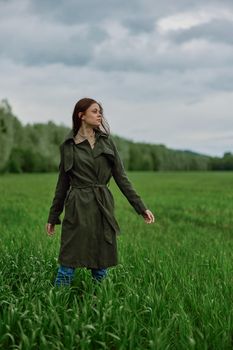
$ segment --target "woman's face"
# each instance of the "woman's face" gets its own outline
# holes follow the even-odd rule
[[[82,116],[82,120],[89,126],[93,127],[97,127],[97,126],[101,125],[102,116],[101,114],[100,107],[97,103],[93,103],[85,112]]]

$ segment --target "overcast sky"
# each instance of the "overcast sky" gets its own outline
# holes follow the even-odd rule
[[[7,98],[15,114],[23,124],[37,122],[46,122],[50,120],[71,127],[71,121],[74,105],[80,98],[91,97],[102,103],[106,117],[113,133],[132,140],[163,144],[170,148],[191,150],[205,154],[222,156],[225,151],[233,151],[233,1],[183,0],[164,0],[160,2],[152,0],[87,0],[83,1],[75,0],[0,0],[0,99]]]

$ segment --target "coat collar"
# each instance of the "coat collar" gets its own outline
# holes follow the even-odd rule
[[[68,171],[72,168],[74,159],[73,153],[74,151],[74,143],[73,130],[71,129],[69,133],[67,135],[64,142],[61,144],[64,154],[63,152],[64,160],[64,167],[66,173]],[[103,153],[110,153],[112,157],[113,156],[113,152],[112,150],[105,147],[104,143],[98,141],[93,150],[93,156],[96,157],[100,154]],[[94,128],[94,129],[96,133],[96,137],[97,141],[100,137],[108,138],[109,135],[101,131],[100,129]]]
[[[108,137],[108,135],[99,129],[98,128],[94,128],[94,129],[96,133],[96,136],[97,140],[100,136],[104,137]],[[74,140],[73,129],[71,129],[65,138],[64,143],[65,141],[65,143],[69,141]]]

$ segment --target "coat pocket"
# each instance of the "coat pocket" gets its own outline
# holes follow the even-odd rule
[[[70,197],[71,191],[73,189],[70,188],[67,193],[64,204],[66,205]]]
[[[65,213],[63,222],[66,223],[75,224],[73,223],[77,222],[76,211],[75,194],[74,191],[69,190],[69,191],[65,200]]]

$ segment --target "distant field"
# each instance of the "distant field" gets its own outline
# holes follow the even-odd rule
[[[120,225],[122,234],[118,236],[119,266],[109,269],[108,277],[97,289],[98,300],[95,306],[90,270],[77,268],[73,288],[55,289],[52,284],[56,272],[60,233],[60,226],[56,226],[56,236],[48,237],[45,232],[45,226],[55,187],[57,174],[43,174],[5,175],[0,177],[0,349],[33,349],[37,350],[70,349],[119,349],[123,350],[166,349],[233,349],[233,172],[167,172],[151,173],[136,172],[128,174],[135,188],[156,218],[156,223],[149,225],[137,214],[121,193],[112,179],[111,186],[116,205],[116,216]]]

